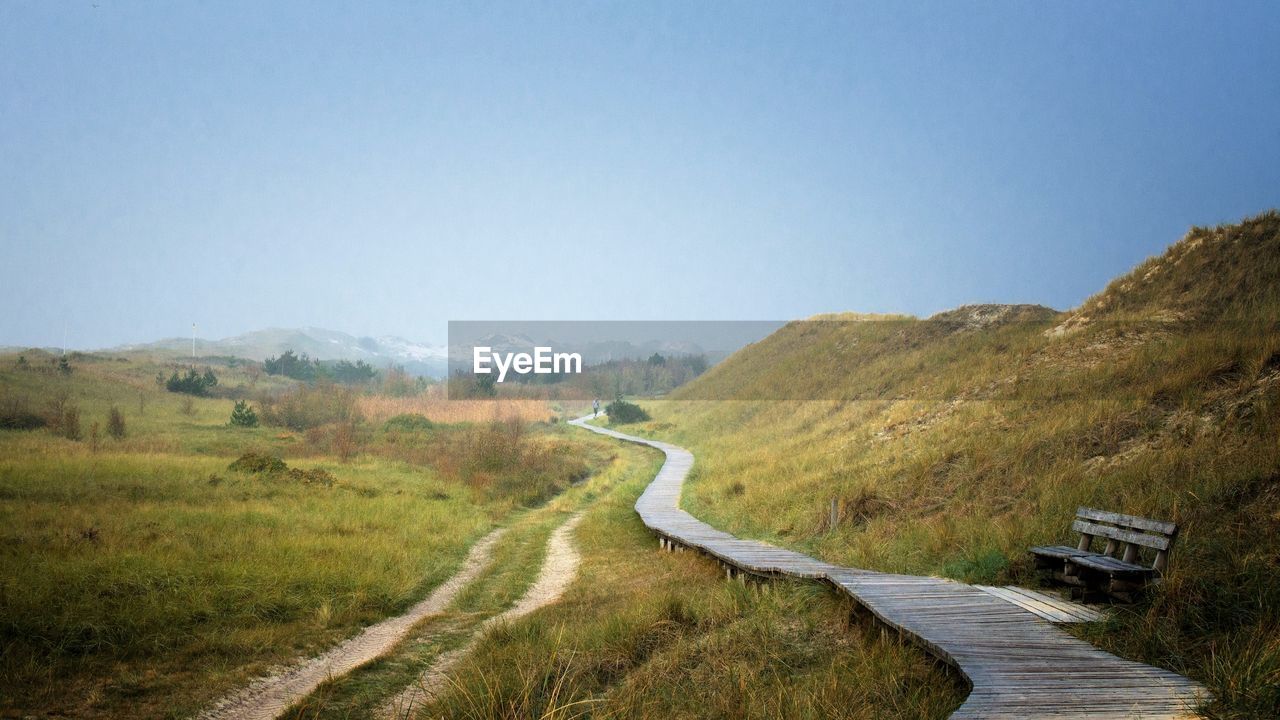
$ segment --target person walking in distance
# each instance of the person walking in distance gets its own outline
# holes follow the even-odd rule
[[[598,417],[600,410],[600,402],[598,398],[593,400],[593,417]]]

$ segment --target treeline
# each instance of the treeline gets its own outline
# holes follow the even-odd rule
[[[626,360],[612,361],[587,368],[582,378],[596,396],[652,396],[664,394],[691,381],[706,371],[710,365],[704,355],[688,355],[666,356],[655,353],[646,360]]]
[[[369,364],[362,360],[353,362],[346,360],[330,361],[326,362],[311,358],[305,353],[299,355],[287,349],[281,356],[268,358],[263,363],[265,372],[269,375],[280,375],[305,382],[328,381],[348,385],[357,385],[369,382],[377,376],[377,371]]]
[[[165,388],[170,392],[180,393],[202,397],[208,397],[219,382],[212,368],[206,368],[204,372],[200,373],[194,368],[189,368],[185,374],[180,374],[175,370],[164,383]]]

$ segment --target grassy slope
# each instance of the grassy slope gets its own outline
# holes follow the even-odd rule
[[[1280,216],[1270,213],[1236,226],[1194,230],[1164,255],[1146,262],[1068,315],[1021,308],[999,323],[964,329],[965,312],[930,320],[797,323],[735,356],[666,402],[649,404],[655,420],[637,429],[687,445],[699,458],[684,506],[720,528],[798,548],[852,566],[998,582],[1032,582],[1026,547],[1071,538],[1068,528],[1075,506],[1082,504],[1174,520],[1183,528],[1166,583],[1148,600],[1092,634],[1095,641],[1122,653],[1206,680],[1220,699],[1214,711],[1225,716],[1275,716],[1280,710],[1280,446]],[[707,401],[736,394],[759,397],[820,399],[766,402]],[[840,521],[829,526],[830,500],[839,504]]]
[[[81,717],[180,717],[274,664],[326,646],[367,623],[402,610],[453,571],[469,544],[517,507],[524,473],[509,479],[505,468],[485,470],[482,488],[437,465],[437,449],[465,446],[447,457],[451,466],[483,455],[489,435],[459,427],[439,427],[423,438],[369,429],[362,454],[344,465],[296,433],[273,428],[227,428],[231,400],[185,399],[157,388],[154,377],[162,366],[77,356],[71,376],[48,371],[48,357],[26,352],[28,364],[20,368],[15,355],[0,358],[0,400],[20,400],[38,412],[60,395],[80,408],[84,439],[75,442],[44,431],[0,431],[0,715],[40,713]],[[584,443],[578,435],[547,427],[524,440],[547,450],[538,456],[543,475],[578,472],[579,462],[604,463],[613,451],[604,443]],[[324,467],[337,478],[333,487],[228,472],[230,461],[249,448],[285,456],[293,467]],[[92,421],[104,427],[112,405],[125,412],[129,435],[119,441],[102,435],[96,450],[88,438]],[[236,369],[218,368],[222,386],[249,382]]]

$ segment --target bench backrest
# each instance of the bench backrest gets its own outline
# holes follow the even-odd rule
[[[1123,549],[1122,561],[1134,563],[1139,559],[1141,547],[1155,550],[1154,569],[1161,572],[1166,568],[1168,552],[1177,534],[1177,526],[1172,523],[1116,513],[1085,507],[1078,507],[1072,528],[1081,534],[1079,550],[1088,551],[1094,537],[1107,538],[1107,544],[1103,552],[1111,556]]]

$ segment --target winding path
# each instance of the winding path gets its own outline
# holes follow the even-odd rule
[[[580,556],[572,542],[571,535],[583,516],[580,511],[556,529],[548,540],[546,557],[535,581],[518,601],[502,613],[486,620],[465,645],[440,655],[415,682],[387,702],[379,714],[384,718],[394,719],[411,718],[417,710],[446,687],[449,672],[472,650],[488,629],[499,624],[512,622],[558,600],[576,577]]]
[[[588,416],[570,422],[589,431],[660,449],[667,457],[660,471],[634,505],[645,525],[658,534],[661,548],[692,547],[713,556],[725,566],[727,576],[794,577],[829,582],[886,625],[961,672],[972,688],[968,698],[951,716],[955,720],[974,718],[1195,718],[1194,708],[1209,697],[1200,684],[1175,673],[1120,658],[1066,633],[1045,620],[969,585],[940,578],[890,574],[838,566],[758,541],[740,539],[716,529],[678,508],[682,485],[693,463],[693,455],[683,448],[587,424]]]

